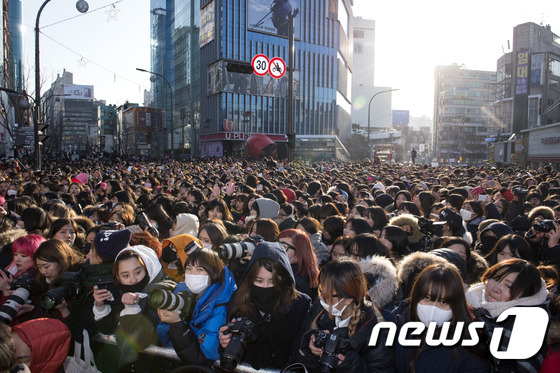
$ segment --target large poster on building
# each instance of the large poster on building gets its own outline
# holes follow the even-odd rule
[[[89,85],[64,85],[64,94],[66,99],[71,99],[92,100],[94,97],[94,87]]]
[[[294,32],[295,38],[299,38],[300,32],[300,0],[247,0],[247,21],[248,29],[252,31],[262,32],[288,38],[289,22],[290,16],[294,17]]]
[[[516,95],[524,95],[528,94],[529,80],[530,53],[529,50],[526,50],[517,52],[516,67],[517,65],[516,76]]]
[[[210,1],[207,6],[200,10],[200,35],[199,39],[200,47],[201,48],[213,40],[214,40],[214,35],[215,29],[214,25],[215,21],[215,6],[214,1]]]
[[[531,57],[531,71],[530,86],[540,86],[544,83],[542,81],[543,77],[542,70],[543,72],[544,57],[544,53],[537,54],[533,54]]]

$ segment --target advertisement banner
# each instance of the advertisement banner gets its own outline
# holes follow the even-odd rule
[[[294,19],[294,32],[295,38],[299,38],[300,32],[300,0],[248,0],[247,9],[247,24],[250,31],[262,32],[288,38],[289,23],[288,22],[291,15]]]
[[[92,100],[94,97],[94,87],[89,85],[64,85],[64,94],[66,99]]]
[[[518,51],[516,58],[516,64],[517,68],[516,73],[516,95],[528,95],[529,79],[529,73],[530,53],[529,49],[524,51]]]
[[[200,10],[200,35],[199,39],[200,47],[201,48],[213,40],[214,40],[215,28],[214,26],[215,22],[215,6],[214,1],[210,1],[207,6]]]
[[[544,53],[534,54],[531,57],[531,71],[530,86],[540,86],[543,84],[542,79],[543,74],[542,74],[544,59]]]
[[[213,157],[222,157],[223,155],[223,146],[222,141],[208,141],[202,143],[202,149],[201,154],[202,156]]]

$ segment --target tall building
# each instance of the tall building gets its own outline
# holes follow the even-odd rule
[[[50,124],[47,133],[49,137],[46,143],[46,149],[56,154],[67,153],[84,153],[98,150],[99,139],[98,126],[98,106],[104,102],[97,103],[94,98],[93,86],[87,85],[73,85],[73,74],[65,70],[61,77],[59,74],[51,86],[43,95],[41,100],[43,107],[41,111],[44,115],[43,122]]]
[[[23,81],[23,38],[23,9],[22,0],[9,0],[9,7],[8,14],[9,18],[8,22],[9,26],[9,55],[8,59],[9,63],[8,73],[9,75],[9,88],[20,92],[24,90]]]
[[[174,2],[167,0],[152,0],[152,71],[163,74],[172,86],[175,100],[173,121],[167,121],[168,145],[173,141],[174,149],[185,148],[195,155],[200,147],[202,155],[226,155],[240,154],[248,135],[255,133],[265,134],[279,145],[279,155],[287,154],[286,137],[288,131],[289,73],[277,80],[269,75],[244,74],[233,68],[234,64],[241,67],[249,66],[256,55],[263,54],[270,60],[277,56],[289,65],[289,18],[293,17],[295,58],[293,70],[294,124],[299,153],[308,144],[317,140],[334,145],[328,149],[334,149],[339,137],[346,138],[351,136],[352,33],[353,23],[351,0],[249,0],[240,2],[236,0],[211,0]],[[152,87],[152,106],[169,111],[168,90],[157,77]],[[279,64],[273,66],[277,74],[283,73],[284,67]]]
[[[435,71],[434,124],[432,138],[434,160],[445,163],[453,163],[457,162],[479,164],[488,158],[488,143],[486,139],[496,136],[500,124],[492,120],[491,109],[493,88],[496,80],[496,73],[491,71],[469,70],[454,64],[447,66],[436,66]]]

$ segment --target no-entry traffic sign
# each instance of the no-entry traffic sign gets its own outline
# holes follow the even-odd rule
[[[285,75],[286,69],[286,64],[284,60],[279,57],[275,57],[270,60],[269,68],[269,72],[272,77],[278,79]]]
[[[255,73],[256,74],[260,76],[263,76],[267,74],[269,70],[269,62],[268,57],[262,54],[257,54],[252,60],[252,66]]]

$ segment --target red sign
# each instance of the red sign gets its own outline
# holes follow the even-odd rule
[[[284,60],[278,57],[274,58],[270,60],[269,72],[272,77],[278,79],[284,76],[284,75],[286,71],[286,64]]]
[[[262,54],[257,54],[252,60],[252,64],[253,70],[256,75],[263,76],[267,74],[269,70],[269,62],[268,57]]]

